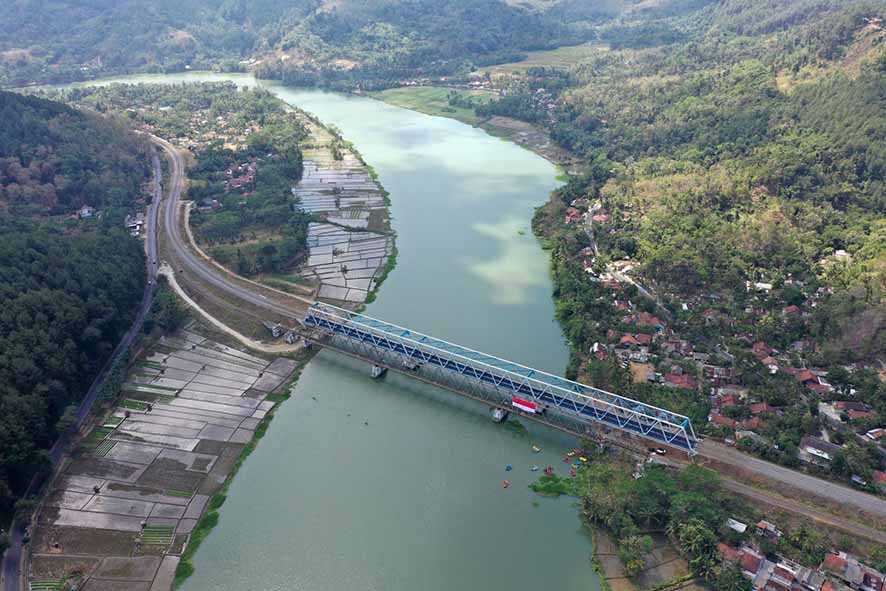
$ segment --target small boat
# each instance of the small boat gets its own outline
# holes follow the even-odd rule
[[[510,471],[512,470],[512,466],[511,464],[507,464],[505,468],[506,471]]]
[[[575,468],[571,468],[570,471],[570,476],[575,477],[577,473],[577,472]]]
[[[545,474],[549,476],[553,475],[554,471],[553,467],[551,466],[547,466],[544,471]]]
[[[571,458],[572,457],[574,456],[576,452],[573,450],[566,453],[566,456]]]
[[[510,485],[510,481],[506,480],[503,480],[502,483],[502,488],[508,488]]]
[[[534,472],[538,471],[540,466],[534,465],[531,467],[531,471]]]
[[[541,448],[535,445],[532,446],[532,451],[535,453],[539,453],[541,450]]]
[[[584,463],[588,462],[588,458],[580,455],[579,460]]]

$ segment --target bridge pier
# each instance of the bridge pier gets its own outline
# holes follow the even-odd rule
[[[508,420],[509,415],[509,411],[503,408],[499,407],[493,407],[491,413],[491,417],[494,422],[498,423],[502,423]]]

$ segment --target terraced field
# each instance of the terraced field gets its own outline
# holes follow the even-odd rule
[[[169,589],[187,540],[214,493],[221,488],[244,448],[275,403],[266,399],[269,393],[280,387],[295,368],[296,362],[287,358],[270,361],[215,342],[195,332],[183,331],[178,336],[164,338],[132,367],[117,407],[85,437],[62,473],[56,478],[37,516],[31,544],[30,580],[32,590],[62,589],[65,580],[46,577],[62,574],[83,590],[124,589],[159,591]]]

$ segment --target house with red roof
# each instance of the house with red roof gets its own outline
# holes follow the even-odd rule
[[[568,226],[568,224],[576,223],[581,221],[583,216],[581,212],[573,207],[570,207],[566,209],[565,222]]]
[[[621,337],[619,341],[619,345],[628,346],[635,346],[640,347],[640,342],[636,339],[634,335],[626,334]]]
[[[647,334],[643,333],[634,334],[634,338],[638,341],[637,342],[644,346],[647,346],[651,344],[653,339],[652,335]]]
[[[736,420],[730,418],[717,412],[712,412],[709,416],[709,422],[719,426],[734,430],[738,424]]]
[[[762,425],[763,425],[763,421],[758,417],[753,417],[753,418],[742,421],[740,425],[742,429],[747,430],[754,431],[759,430]]]
[[[765,559],[761,554],[749,548],[743,548],[740,562],[740,566],[744,575],[749,578],[755,578]]]
[[[722,542],[717,544],[717,549],[723,560],[730,562],[736,563],[740,561],[743,554],[741,550],[728,545]]]
[[[872,419],[877,417],[877,413],[872,410],[856,410],[852,409],[847,411],[847,414],[850,420],[863,419]]]
[[[752,415],[769,414],[776,412],[777,409],[766,402],[758,402],[750,405],[750,411]]]
[[[775,351],[771,348],[764,342],[762,341],[756,341],[752,346],[752,352],[759,358],[768,356]]]
[[[808,369],[804,368],[799,371],[800,372],[795,374],[795,378],[801,383],[805,384],[811,382],[816,383],[820,382],[819,381],[818,377]]]
[[[647,312],[641,312],[635,316],[635,320],[638,326],[645,326],[653,328],[658,331],[663,331],[666,326],[664,322],[654,315]]]
[[[664,377],[664,381],[665,385],[689,390],[693,390],[697,389],[698,385],[697,381],[692,376],[685,374],[668,373]]]

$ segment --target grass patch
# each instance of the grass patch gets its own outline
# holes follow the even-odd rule
[[[157,362],[143,360],[136,363],[136,367],[143,367],[160,370],[166,369],[163,365]]]
[[[551,475],[543,474],[538,481],[530,484],[529,488],[539,495],[550,497],[558,497],[562,495],[577,497],[581,496],[582,491],[579,477],[572,478],[568,477],[560,477],[555,474]]]
[[[111,427],[101,426],[93,429],[82,442],[83,446],[89,449],[95,450],[107,437],[114,429]]]
[[[442,87],[420,86],[394,88],[370,94],[375,98],[386,103],[434,116],[449,117],[476,127],[483,119],[475,114],[474,109],[449,105],[449,95],[454,89]],[[459,90],[455,90],[461,95],[466,95],[480,102],[487,102],[495,96],[492,92],[481,90]]]
[[[565,46],[550,50],[532,51],[526,52],[526,58],[521,61],[490,66],[480,70],[494,74],[499,74],[524,72],[532,68],[539,67],[561,69],[568,69],[608,50],[604,46],[588,43],[579,45]]]
[[[189,498],[192,496],[192,492],[173,489],[168,489],[163,492],[167,496],[177,497],[184,498]]]
[[[147,410],[147,403],[137,400],[125,399],[119,402],[119,406],[126,409],[131,410],[142,411],[142,412]]]
[[[367,296],[366,305],[375,301],[377,292],[390,273],[396,266],[398,250],[395,242],[392,246],[392,252],[381,272],[375,280],[373,289]]]
[[[29,582],[31,591],[44,591],[61,590],[64,584],[64,580],[60,579],[58,580],[37,580]]]
[[[174,526],[168,525],[147,525],[141,532],[142,542],[146,545],[157,545],[164,546],[169,545],[172,541],[174,533]]]

